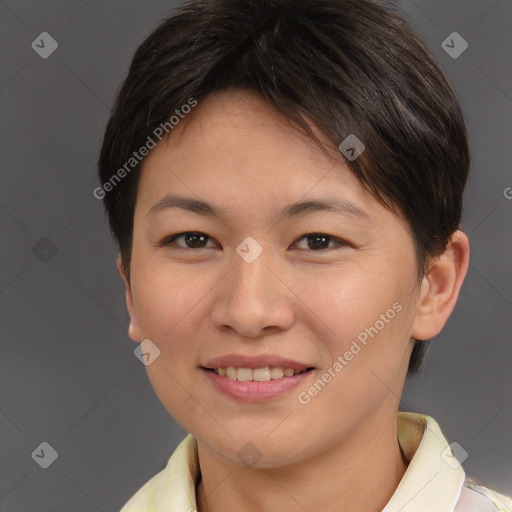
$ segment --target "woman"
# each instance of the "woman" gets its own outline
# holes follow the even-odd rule
[[[469,262],[469,242],[459,227],[470,158],[463,116],[453,91],[419,39],[398,16],[367,0],[217,0],[187,2],[139,46],[108,123],[99,162],[100,185],[94,195],[103,199],[111,229],[119,247],[118,267],[125,284],[131,337],[137,344],[156,394],[172,416],[190,433],[177,448],[164,470],[153,477],[124,505],[122,512],[164,511],[279,510],[471,511],[510,510],[511,498],[470,481],[462,468],[463,448],[446,440],[433,417],[397,411],[405,379],[419,369],[428,340],[440,332],[454,308]]]

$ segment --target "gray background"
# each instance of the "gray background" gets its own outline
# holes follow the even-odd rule
[[[1,512],[117,511],[140,486],[164,466],[173,450],[185,434],[160,404],[147,379],[144,367],[132,353],[136,346],[128,337],[123,289],[115,267],[116,250],[106,230],[100,202],[91,195],[96,183],[95,166],[105,123],[117,89],[128,68],[133,51],[175,3],[167,1],[8,1],[0,2],[1,74],[0,79],[1,145],[0,231],[1,235],[0,285],[1,337],[0,380],[0,508]],[[510,333],[512,328],[511,224],[512,196],[511,150],[512,144],[512,2],[508,0],[406,0],[398,3],[427,42],[457,92],[467,120],[473,161],[463,226],[472,244],[471,266],[457,308],[442,334],[432,343],[422,375],[407,383],[401,409],[427,413],[436,418],[449,440],[458,442],[468,453],[465,470],[489,487],[512,491],[512,394]],[[48,59],[42,59],[30,45],[43,30],[50,33],[60,46]],[[58,452],[58,459],[47,469],[42,469],[31,456],[40,443],[47,442]],[[469,48],[455,60],[440,45],[455,30],[469,43]]]

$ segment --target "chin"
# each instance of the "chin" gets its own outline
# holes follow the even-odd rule
[[[213,450],[216,455],[231,463],[237,464],[243,467],[258,469],[273,469],[282,467],[297,463],[308,457],[304,451],[304,442],[300,442],[300,450],[293,446],[299,443],[291,442],[289,437],[270,439],[273,434],[268,435],[266,430],[258,437],[252,437],[248,436],[240,437],[231,437],[227,434],[222,440],[216,439],[211,439],[205,444]]]

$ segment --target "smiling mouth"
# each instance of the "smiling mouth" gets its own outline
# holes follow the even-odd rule
[[[300,370],[291,368],[286,368],[275,366],[268,366],[257,368],[252,368],[228,366],[229,367],[207,368],[202,368],[220,376],[231,380],[244,382],[251,381],[261,382],[281,379],[312,371],[312,367]]]

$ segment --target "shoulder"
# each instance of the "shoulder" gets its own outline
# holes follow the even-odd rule
[[[124,505],[120,512],[156,512],[156,508],[155,508],[158,489],[164,470],[156,474],[139,489]]]
[[[169,458],[166,466],[143,485],[125,504],[120,512],[161,512],[164,508],[167,512],[176,511],[186,511],[194,508],[195,502],[195,485],[200,472],[197,451],[197,443],[192,435],[188,434],[177,447]]]
[[[458,502],[454,512],[512,512],[512,497],[506,495],[486,487],[477,484],[468,477],[465,482]]]

